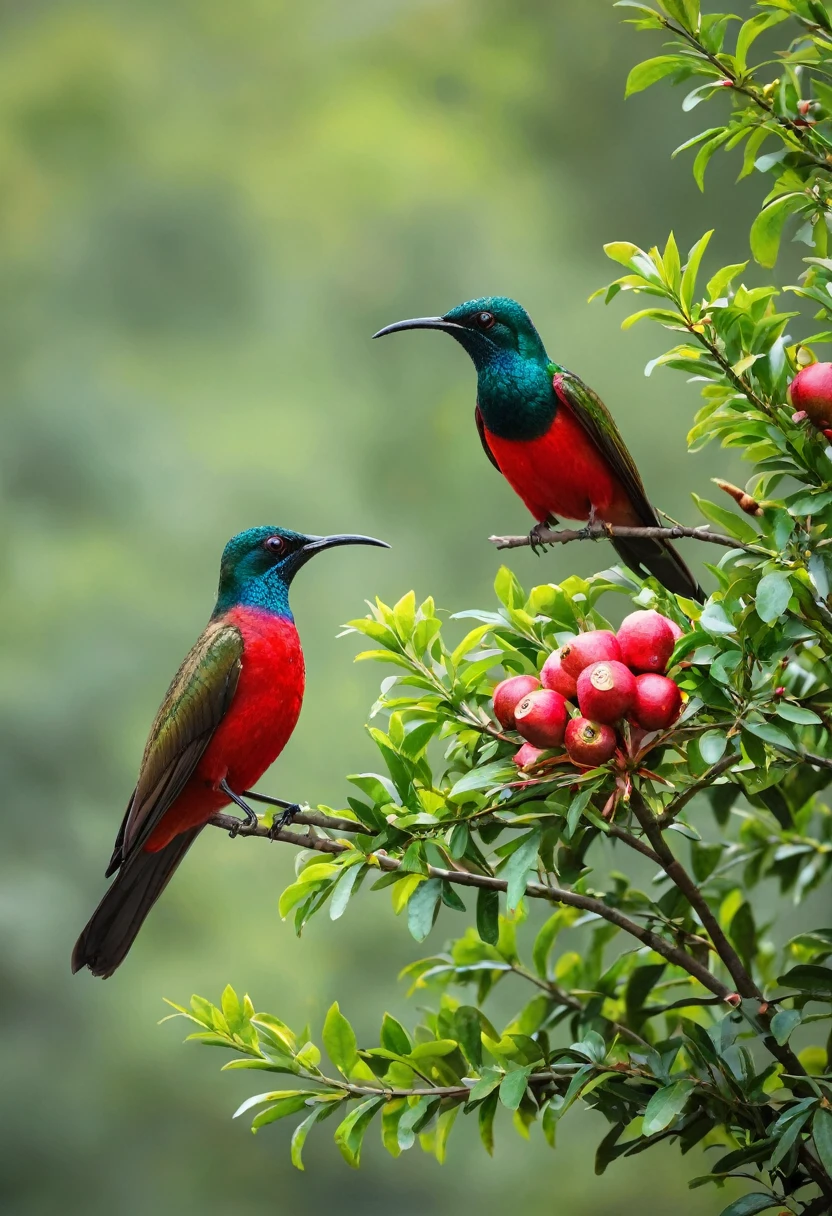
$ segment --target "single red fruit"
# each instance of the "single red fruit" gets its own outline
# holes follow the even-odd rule
[[[515,708],[515,727],[524,738],[537,747],[550,748],[562,744],[568,715],[565,698],[554,690],[540,688],[528,694]]]
[[[497,685],[493,692],[492,701],[495,716],[503,727],[511,729],[515,726],[514,715],[515,708],[524,697],[541,686],[537,677],[526,675],[519,675],[507,678]]]
[[[611,759],[615,752],[617,745],[616,735],[611,726],[591,721],[584,717],[577,717],[570,720],[565,730],[565,746],[570,758],[574,763],[591,767],[596,767]]]
[[[585,668],[598,661],[609,660],[621,661],[621,651],[615,635],[609,630],[594,630],[579,634],[576,638],[562,646],[560,650],[562,668],[569,675],[576,679]]]
[[[635,672],[664,672],[676,641],[673,630],[673,622],[654,610],[641,610],[629,614],[621,624],[617,637],[621,650],[623,662]]]
[[[804,411],[813,424],[820,430],[829,429],[832,418],[832,363],[813,363],[799,371],[792,381],[788,391],[792,404],[797,411]]]
[[[593,721],[609,724],[617,721],[627,713],[635,700],[636,680],[631,671],[621,662],[610,660],[593,664],[581,673],[577,683],[578,703],[583,716]]]
[[[544,754],[546,749],[536,747],[532,744],[526,741],[518,750],[512,759],[519,769],[525,769],[531,767],[538,762],[539,758]]]
[[[636,695],[632,710],[632,715],[641,727],[649,731],[664,729],[672,725],[678,717],[682,707],[682,698],[680,690],[673,680],[665,676],[652,673],[646,673],[636,677]]]
[[[546,660],[540,673],[540,679],[543,687],[558,692],[567,699],[571,700],[575,699],[577,688],[576,679],[565,671],[561,660],[562,648],[550,654]]]

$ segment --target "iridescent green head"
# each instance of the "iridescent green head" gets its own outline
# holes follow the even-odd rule
[[[374,337],[410,329],[436,329],[450,334],[469,354],[478,372],[478,404],[488,430],[507,438],[533,438],[546,432],[557,410],[557,402],[553,392],[549,358],[542,341],[528,313],[518,302],[508,297],[490,296],[469,300],[436,317],[420,317],[398,322],[379,330]]]
[[[264,526],[248,529],[234,536],[226,545],[221,560],[218,596],[213,616],[218,616],[237,606],[252,607],[291,619],[288,596],[289,587],[297,571],[318,553],[336,546],[357,544],[389,547],[385,542],[361,535],[341,534],[323,537],[298,533],[278,527]]]

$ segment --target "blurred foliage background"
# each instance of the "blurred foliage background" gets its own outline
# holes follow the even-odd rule
[[[610,404],[658,505],[693,520],[688,490],[704,490],[710,475],[742,476],[725,452],[687,458],[683,441],[697,398],[677,377],[641,374],[661,335],[619,332],[616,312],[584,301],[609,274],[603,240],[663,241],[671,225],[684,248],[715,223],[714,264],[747,257],[747,230],[759,189],[745,182],[724,206],[718,158],[703,198],[670,150],[698,126],[669,97],[621,101],[627,70],[646,50],[606,0],[190,0],[5,0],[0,7],[0,350],[2,354],[2,721],[3,845],[0,857],[0,935],[3,1212],[227,1216],[318,1210],[445,1214],[473,1201],[484,1216],[518,1205],[579,1215],[673,1210],[686,1216],[713,1210],[713,1195],[684,1191],[673,1151],[591,1178],[592,1112],[568,1120],[556,1156],[538,1139],[525,1148],[506,1127],[492,1163],[462,1128],[444,1168],[414,1152],[394,1163],[369,1143],[360,1174],[351,1174],[326,1135],[309,1143],[306,1175],[290,1169],[283,1126],[253,1136],[229,1117],[246,1076],[216,1077],[204,1052],[180,1048],[181,1024],[157,1028],[162,996],[217,995],[227,980],[294,1024],[319,1022],[336,996],[361,1033],[377,1026],[383,1009],[406,1014],[397,968],[424,952],[374,896],[364,894],[337,925],[317,919],[299,941],[277,915],[277,895],[291,875],[292,851],[205,834],[152,917],[124,968],[106,984],[68,973],[71,944],[103,889],[103,871],[149,725],[170,676],[211,611],[221,546],[238,529],[268,521],[308,531],[365,530],[393,542],[392,552],[338,550],[302,572],[292,597],[310,668],[307,701],[296,736],[262,787],[285,797],[340,804],[347,774],[375,764],[362,724],[377,687],[376,667],[352,667],[353,640],[335,641],[336,628],[376,592],[389,601],[412,587],[450,609],[488,604],[498,559],[485,537],[529,527],[524,507],[483,458],[473,426],[474,379],[466,357],[431,333],[372,345],[372,331],[398,317],[439,312],[476,294],[513,294],[529,307],[554,356],[589,381]],[[526,585],[605,565],[612,554],[602,545],[515,556],[512,565]]]

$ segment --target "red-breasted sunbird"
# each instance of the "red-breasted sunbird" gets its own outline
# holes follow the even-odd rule
[[[448,333],[469,353],[477,372],[476,424],[485,454],[518,494],[538,522],[529,535],[533,544],[538,541],[542,528],[557,523],[557,517],[629,527],[659,527],[660,521],[646,494],[638,469],[604,403],[583,381],[550,358],[529,315],[519,303],[507,297],[484,297],[463,303],[441,316],[415,318],[394,323],[378,331],[374,337],[410,329],[435,329]],[[615,537],[611,542],[626,565],[642,575],[652,574],[671,592],[701,600],[702,592],[680,555],[666,539]]]
[[[86,966],[94,975],[108,977],[122,963],[144,921],[195,838],[216,813],[233,802],[244,813],[247,827],[257,824],[257,817],[243,797],[282,752],[297,723],[305,687],[304,657],[289,603],[289,587],[297,571],[319,552],[341,545],[387,546],[384,542],[360,535],[310,536],[275,527],[254,527],[230,539],[222,555],[218,596],[211,619],[174,677],[150,730],[137,780],[119,831],[106,877],[116,877],[78,939],[72,955],[73,973]],[[296,804],[272,800],[287,810],[289,818],[300,809]]]

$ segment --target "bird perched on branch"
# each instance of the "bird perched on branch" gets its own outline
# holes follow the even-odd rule
[[[443,316],[415,318],[394,323],[376,332],[374,338],[409,329],[438,329],[451,335],[469,354],[477,370],[478,386],[475,419],[485,454],[516,491],[538,522],[529,535],[532,544],[539,542],[542,529],[557,522],[557,517],[622,526],[649,527],[662,526],[645,493],[640,474],[605,404],[582,380],[551,360],[529,315],[516,301],[503,297],[483,297],[458,305]],[[669,591],[701,600],[702,592],[679,554],[666,540],[645,538],[610,538],[621,559],[633,570],[654,575]]]
[[[117,876],[78,939],[72,955],[73,973],[86,966],[94,975],[109,977],[124,959],[149,912],[197,835],[221,808],[234,802],[245,816],[239,826],[256,826],[257,816],[242,798],[282,752],[296,725],[303,697],[305,678],[303,653],[289,605],[289,587],[297,571],[316,554],[337,546],[358,544],[388,547],[384,542],[358,535],[308,536],[272,526],[247,529],[228,542],[222,555],[218,596],[210,621],[174,677],[150,731],[136,785],[122,823],[105,877]],[[273,801],[287,812],[274,826],[281,827],[299,806],[255,795],[260,801]]]

